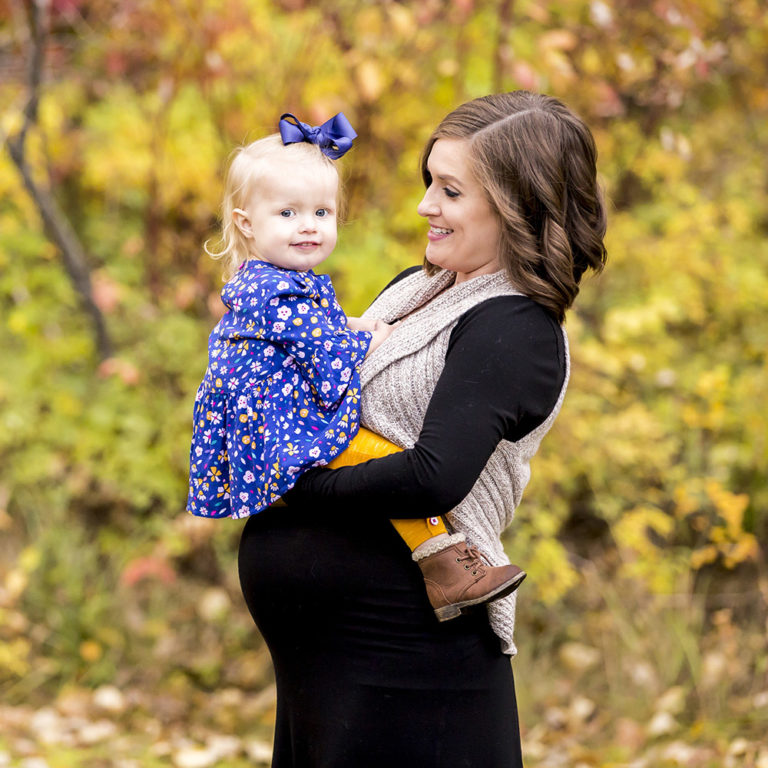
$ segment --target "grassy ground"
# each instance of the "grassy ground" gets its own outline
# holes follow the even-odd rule
[[[141,768],[269,765],[275,691],[268,654],[254,630],[237,587],[230,541],[217,556],[221,573],[216,585],[198,569],[185,570],[185,557],[175,559],[173,575],[150,557],[128,564],[101,608],[95,598],[77,603],[62,589],[59,606],[36,604],[33,579],[23,592],[7,574],[0,599],[0,768]],[[521,652],[514,663],[527,768],[663,768],[670,765],[697,768],[768,768],[768,662],[765,606],[768,584],[763,575],[743,574],[717,581],[717,590],[699,585],[694,599],[690,590],[656,596],[635,583],[618,578],[604,562],[582,562],[578,589],[552,607],[531,599],[519,601],[517,640]],[[193,554],[197,564],[205,560],[204,549]],[[56,576],[66,586],[66,574]]]

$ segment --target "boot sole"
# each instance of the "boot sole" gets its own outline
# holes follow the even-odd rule
[[[494,591],[490,593],[474,599],[463,601],[434,609],[435,614],[439,622],[444,622],[458,617],[462,614],[462,609],[481,604],[489,603],[507,596],[516,590],[525,578],[527,574],[523,570],[507,582],[503,583]]]

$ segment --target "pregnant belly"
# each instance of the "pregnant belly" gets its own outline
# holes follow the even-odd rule
[[[488,662],[501,658],[499,642],[490,630],[484,610],[442,624],[437,621],[427,599],[421,574],[405,545],[387,520],[339,519],[326,511],[295,511],[290,508],[271,509],[249,519],[243,534],[239,561],[241,584],[250,612],[268,645],[278,672],[288,675],[306,673],[307,668],[344,658],[344,673],[361,683],[413,688],[482,688],[488,683],[482,670],[491,671]]]

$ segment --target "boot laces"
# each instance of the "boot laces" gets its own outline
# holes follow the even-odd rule
[[[466,561],[470,561],[464,565],[464,569],[468,570],[472,569],[472,574],[477,575],[478,570],[483,574],[485,570],[485,564],[481,557],[477,548],[469,546],[466,547],[466,554],[456,557],[457,562]]]

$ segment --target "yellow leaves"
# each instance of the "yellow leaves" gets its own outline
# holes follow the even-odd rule
[[[30,576],[41,564],[41,555],[38,549],[33,546],[28,546],[19,554],[16,564],[6,572],[0,588],[0,608],[12,607],[18,602],[29,586]],[[0,659],[0,668],[3,663]],[[0,626],[4,622],[0,621]]]
[[[544,33],[538,38],[538,44],[541,51],[560,50],[571,51],[577,46],[578,40],[575,34],[569,30],[565,29],[555,29]]]
[[[15,136],[21,129],[24,123],[23,112],[21,108],[13,109],[9,109],[5,108],[0,115],[0,131],[3,136]],[[23,107],[23,102],[20,98],[17,107]]]
[[[83,411],[83,401],[70,392],[63,390],[56,390],[51,397],[51,405],[53,410],[57,413],[67,417],[75,417],[81,415]]]
[[[197,88],[181,87],[169,107],[167,114],[161,113],[156,136],[152,141],[158,142],[155,176],[162,181],[159,189],[162,202],[169,208],[195,200],[199,209],[193,211],[193,215],[202,215],[204,210],[216,210],[221,192],[219,139],[211,122],[209,105]]]
[[[27,573],[20,569],[16,568],[10,570],[5,576],[3,593],[5,601],[12,603],[16,601],[26,589],[29,581]]]
[[[697,382],[695,388],[695,393],[706,400],[714,400],[721,399],[723,395],[727,392],[730,382],[730,370],[728,366],[722,365],[717,365],[701,374]]]
[[[686,557],[674,541],[675,519],[664,511],[649,504],[642,504],[627,512],[622,513],[612,530],[622,558],[621,572],[625,577],[635,580],[640,579],[644,580],[652,592],[663,593],[674,590],[687,566]]]
[[[603,63],[603,58],[596,48],[590,46],[585,48],[581,56],[581,67],[585,74],[595,75],[602,71]]]
[[[104,100],[95,105],[89,112],[85,128],[87,139],[84,143],[82,179],[86,186],[110,195],[121,192],[128,188],[144,188],[152,165],[151,144],[152,121],[148,119],[137,95],[130,88],[115,86]]]
[[[648,145],[644,152],[638,159],[633,168],[641,178],[654,185],[665,182],[682,182],[687,169],[687,162],[685,157],[674,149],[668,152],[662,145]]]
[[[30,645],[29,641],[23,638],[16,638],[8,642],[0,641],[0,669],[5,671],[20,678],[28,674],[30,666],[28,659],[30,651]]]
[[[734,493],[725,488],[719,480],[710,479],[692,480],[677,487],[674,492],[676,506],[675,513],[678,518],[687,519],[691,527],[704,541],[689,554],[690,568],[697,570],[720,559],[726,568],[733,568],[740,563],[758,558],[760,550],[756,537],[744,529],[744,517],[750,501],[749,495],[742,493]]]
[[[454,58],[444,58],[437,63],[436,69],[439,74],[444,77],[453,77],[459,72],[459,62]]]
[[[696,499],[689,489],[687,485],[682,484],[675,487],[673,491],[673,495],[675,514],[679,519],[683,519],[694,512],[698,509],[698,504]]]
[[[415,22],[411,9],[404,5],[393,3],[386,5],[386,11],[388,16],[388,20],[395,34],[401,37],[404,37],[413,33],[415,26]]]
[[[749,502],[748,494],[734,494],[724,489],[718,481],[710,480],[705,484],[705,489],[717,512],[726,521],[726,531],[731,538],[736,538],[741,531],[744,513]]]
[[[722,560],[725,567],[731,569],[740,563],[756,559],[759,553],[759,547],[757,541],[753,535],[745,533],[741,534],[737,541],[729,541],[723,534],[723,528],[714,528],[711,533],[714,543],[706,545],[693,551],[690,556],[690,564],[692,569],[697,570],[706,565],[713,563],[722,555]]]
[[[638,507],[623,515],[613,530],[617,542],[622,546],[633,550],[645,557],[655,557],[659,549],[651,540],[649,535],[652,531],[659,539],[665,539],[670,536],[674,528],[674,519],[659,509],[648,505]]]
[[[86,640],[81,643],[79,647],[79,652],[82,659],[88,663],[96,663],[103,655],[104,649],[100,644],[93,640]]]
[[[28,314],[20,307],[16,307],[8,314],[7,325],[8,329],[15,334],[23,336],[30,326]]]
[[[609,418],[604,417],[603,424],[611,438],[610,455],[613,462],[614,470],[629,467],[634,464],[642,464],[649,467],[661,466],[659,462],[667,464],[670,447],[666,442],[669,438],[665,426],[656,415],[650,412],[643,403],[637,402],[619,410]],[[650,445],[654,446],[652,451],[648,450]],[[589,433],[584,433],[585,440]]]
[[[713,524],[709,531],[710,544],[692,554],[692,568],[698,568],[702,565],[713,561],[718,555],[722,555],[724,565],[728,568],[733,568],[739,563],[756,558],[760,550],[755,536],[743,530],[744,513],[749,503],[749,497],[745,494],[735,494],[728,491],[716,480],[708,480],[705,485],[705,491],[722,523]]]
[[[384,78],[380,66],[374,61],[369,59],[361,62],[355,70],[355,80],[360,94],[364,102],[371,103],[376,101],[381,94],[384,88]]]
[[[121,196],[129,189],[147,190],[152,176],[161,179],[159,194],[165,205],[171,207],[185,200],[202,198],[207,210],[215,210],[220,187],[219,180],[220,161],[217,137],[210,123],[208,105],[197,88],[183,87],[159,95],[155,93],[141,94],[117,86],[89,113],[83,150],[84,156],[83,179],[88,186],[106,192],[107,196]]]
[[[705,565],[713,563],[717,559],[718,553],[718,548],[713,545],[706,545],[692,552],[690,556],[690,565],[693,570],[697,570],[701,568]]]
[[[383,22],[381,9],[375,5],[369,6],[360,8],[355,15],[355,31],[356,37],[360,44],[365,47],[382,36]]]
[[[578,579],[576,572],[569,562],[566,550],[555,538],[537,540],[533,545],[531,553],[531,565],[528,570],[536,574],[535,580],[539,597],[545,604],[552,604],[562,597],[565,593],[577,583]]]
[[[559,89],[567,87],[575,79],[576,74],[571,64],[568,56],[560,50],[546,50],[543,54],[543,61],[553,87]]]
[[[704,371],[694,383],[691,394],[692,401],[685,404],[681,410],[682,421],[689,428],[719,431],[724,427],[728,413],[727,404],[732,396],[731,371],[729,367],[720,365]]]
[[[654,593],[664,593],[674,589],[684,565],[672,544],[675,523],[673,518],[661,510],[650,505],[641,505],[622,515],[619,520],[613,527],[613,534],[622,555],[622,573],[629,578],[643,578]]]
[[[752,208],[745,201],[738,199],[728,199],[723,206],[723,214],[729,225],[734,232],[742,235],[750,233],[754,230],[755,223]]]
[[[40,550],[36,547],[31,545],[25,548],[21,553],[18,559],[18,565],[25,574],[30,574],[39,568],[42,560],[42,556]]]
[[[667,323],[673,322],[682,318],[682,308],[673,298],[662,295],[657,295],[638,305],[625,307],[620,307],[610,311],[607,316],[606,331],[607,341],[616,344],[625,343],[631,339],[646,336],[662,336]]]
[[[564,86],[576,76],[567,53],[573,50],[578,44],[577,38],[571,31],[564,29],[555,29],[544,33],[538,38],[539,58],[553,83],[559,86]]]
[[[13,520],[7,511],[8,493],[6,488],[0,486],[0,532],[6,532],[12,528]],[[2,392],[0,388],[0,402],[2,399]]]

